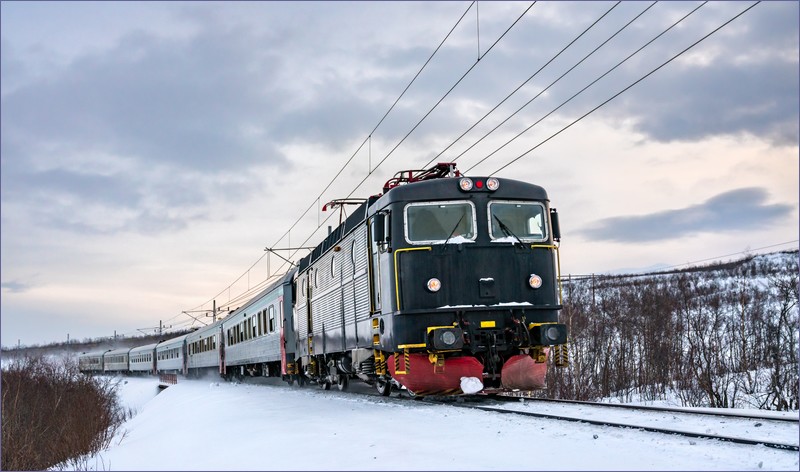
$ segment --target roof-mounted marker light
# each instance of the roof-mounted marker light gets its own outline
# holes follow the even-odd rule
[[[496,178],[490,177],[492,178],[487,179],[486,184],[488,190],[493,191],[497,190],[499,187],[499,180]]]
[[[473,183],[471,179],[467,178],[461,178],[459,182],[460,189],[463,191],[468,191],[472,190],[473,186]]]

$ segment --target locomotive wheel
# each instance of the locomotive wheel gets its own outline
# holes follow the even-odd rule
[[[331,386],[331,382],[326,380],[319,380],[319,384],[322,389],[328,391],[326,390],[330,390]]]
[[[337,379],[337,386],[340,391],[344,391],[348,389],[349,385],[349,380],[347,376],[345,375],[339,375]]]
[[[391,383],[386,381],[381,380],[377,380],[376,385],[376,386],[378,393],[382,396],[390,396],[391,392]]]

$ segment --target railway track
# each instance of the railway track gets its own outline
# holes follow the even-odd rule
[[[800,451],[797,440],[800,419],[788,415],[729,411],[714,411],[678,408],[586,402],[565,400],[538,399],[522,397],[504,397],[475,395],[454,397],[435,397],[413,398],[404,390],[387,397],[378,396],[374,389],[365,385],[361,389],[353,388],[348,392],[326,392],[325,395],[352,395],[367,396],[380,403],[412,402],[429,405],[442,405],[479,410],[499,414],[507,414],[617,428],[634,429],[648,432],[681,436],[696,439],[715,440],[737,444],[760,446],[789,451]],[[699,429],[696,422],[697,417],[707,418]],[[308,385],[305,389],[317,389],[316,385]],[[690,423],[693,428],[681,424]]]
[[[790,451],[800,451],[797,440],[800,423],[797,417],[792,418],[782,415],[763,415],[732,412],[674,408],[541,399],[517,398],[515,403],[495,399],[479,404],[473,401],[456,402],[450,401],[444,402],[456,407],[469,408],[495,413],[521,415],[531,417],[583,423],[607,427],[635,429],[649,432],[682,436],[691,438],[716,440],[738,444],[755,445]],[[708,418],[703,427],[682,427],[682,423],[691,423],[698,417]],[[785,438],[794,438],[793,442]]]
[[[504,397],[493,397],[502,401],[518,401],[523,398],[525,401],[560,404],[568,404],[594,406],[608,408],[615,408],[625,410],[634,410],[671,413],[687,413],[721,417],[742,418],[755,420],[774,421],[800,424],[800,417],[787,415],[782,412],[769,412],[763,411],[753,412],[724,409],[668,407],[656,406],[637,405],[606,403],[571,400],[537,398],[521,396],[508,396]]]

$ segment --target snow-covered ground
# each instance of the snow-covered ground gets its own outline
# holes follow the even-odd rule
[[[235,384],[212,380],[183,380],[158,394],[155,378],[125,378],[120,381],[119,392],[123,405],[135,409],[138,413],[123,426],[107,451],[85,464],[94,470],[514,470],[798,470],[800,454],[757,446],[747,446],[638,431],[493,413],[417,402],[384,402],[381,398],[323,391],[315,387]],[[799,433],[796,426],[785,442],[796,442]]]

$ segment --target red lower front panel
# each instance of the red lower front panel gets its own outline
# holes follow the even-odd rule
[[[441,366],[431,362],[427,354],[411,353],[413,354],[396,354],[389,357],[387,362],[389,371],[392,376],[410,391],[419,395],[431,395],[436,394],[445,395],[462,393],[460,386],[462,377],[474,377],[482,380],[483,366],[477,359],[470,357],[459,357],[447,358]]]
[[[501,373],[502,386],[507,389],[531,390],[544,388],[547,369],[547,362],[537,363],[528,355],[521,354],[513,356],[507,360],[503,366]]]

